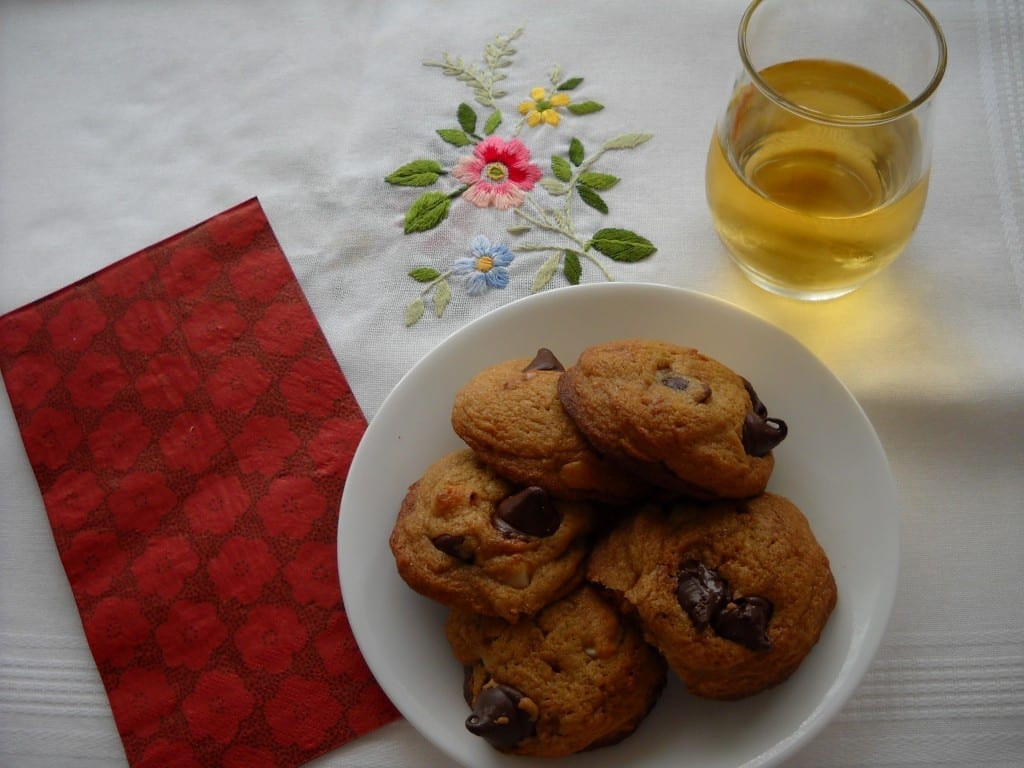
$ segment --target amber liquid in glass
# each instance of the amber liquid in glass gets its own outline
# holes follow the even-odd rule
[[[885,124],[850,127],[815,123],[778,107],[749,83],[735,92],[726,115],[710,145],[705,186],[714,225],[736,261],[755,281],[786,294],[808,298],[827,298],[851,291],[894,260],[909,241],[924,208],[928,183],[927,171],[922,171],[922,147],[916,119],[910,115]],[[826,114],[867,115],[882,113],[907,103],[907,97],[900,89],[871,71],[848,64],[824,60],[798,60],[772,66],[759,74],[771,87],[791,101]]]

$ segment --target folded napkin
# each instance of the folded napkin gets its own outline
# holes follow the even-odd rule
[[[0,366],[92,652],[131,766],[216,766],[252,768],[297,766],[398,716],[359,655],[341,603],[335,542],[338,507],[349,464],[366,423],[257,201],[253,199],[0,319]]]

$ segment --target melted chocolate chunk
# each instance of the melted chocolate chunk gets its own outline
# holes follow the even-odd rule
[[[562,513],[552,502],[546,491],[536,486],[530,486],[506,498],[498,504],[492,519],[495,526],[504,533],[543,537],[550,536],[557,531],[562,521]]]
[[[688,561],[682,565],[678,577],[676,595],[678,601],[693,623],[696,630],[700,633],[713,621],[721,609],[729,602],[731,594],[728,582],[717,573],[696,561]]]
[[[711,391],[709,387],[701,381],[697,381],[667,369],[662,369],[658,371],[657,378],[658,382],[667,387],[676,391],[689,391],[693,393],[693,398],[696,402],[701,403],[705,402],[711,395]]]
[[[527,713],[517,706],[524,696],[521,692],[510,686],[500,684],[482,690],[474,704],[472,713],[465,722],[466,728],[472,733],[485,739],[497,749],[511,748],[534,733],[534,725]]]
[[[780,443],[784,440],[788,432],[788,427],[782,419],[761,417],[755,413],[748,413],[745,417],[742,430],[742,443],[747,454],[756,457],[762,457],[768,454]]]
[[[713,623],[713,628],[718,635],[755,651],[762,651],[770,648],[771,644],[767,634],[767,627],[774,610],[773,604],[768,599],[758,596],[749,596],[735,599],[722,609]]]
[[[535,357],[522,372],[535,371],[565,371],[564,366],[550,350],[546,348],[540,348]]]
[[[769,453],[787,437],[788,427],[783,420],[776,418],[769,418],[767,409],[748,380],[743,379],[744,386],[750,398],[752,405],[752,411],[745,416],[742,431],[742,443],[747,454],[756,457],[763,457]]]
[[[431,540],[433,546],[442,552],[465,562],[472,562],[473,558],[472,554],[466,546],[466,541],[464,536],[451,534],[442,534]]]

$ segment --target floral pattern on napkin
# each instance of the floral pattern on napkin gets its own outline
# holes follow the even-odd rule
[[[545,84],[535,86],[513,106],[516,117],[503,137],[510,94],[501,87],[516,53],[514,43],[524,33],[521,28],[508,35],[499,35],[485,46],[481,62],[470,62],[445,52],[441,60],[423,63],[465,84],[471,91],[476,108],[466,101],[458,104],[453,125],[437,129],[436,134],[448,144],[466,152],[448,169],[436,158],[420,158],[407,162],[385,177],[394,186],[432,188],[413,198],[404,216],[404,232],[410,235],[436,229],[447,219],[453,205],[464,203],[496,210],[510,244],[482,233],[474,237],[464,256],[448,267],[427,263],[408,272],[422,286],[405,310],[405,325],[414,325],[424,316],[428,297],[435,315],[440,318],[453,297],[452,278],[463,277],[466,295],[477,297],[489,289],[504,289],[517,271],[517,254],[543,255],[538,267],[533,259],[532,293],[546,288],[559,273],[567,285],[579,284],[587,266],[597,269],[606,281],[614,278],[602,260],[625,263],[646,259],[657,250],[653,243],[635,231],[619,226],[605,226],[589,234],[577,231],[577,208],[582,205],[607,216],[611,211],[607,198],[621,179],[599,169],[599,161],[608,152],[633,149],[652,139],[651,134],[635,132],[591,142],[577,136],[575,120],[600,113],[605,107],[598,101],[574,96],[585,80],[581,77],[564,78],[560,67],[551,68]],[[561,151],[549,157],[547,173],[529,147],[530,133],[539,130],[566,130],[567,135]]]
[[[134,767],[292,768],[399,716],[377,685],[356,646],[342,607],[336,558],[337,515],[346,474],[366,423],[257,201],[252,200],[0,319],[0,367],[63,563],[129,762]]]

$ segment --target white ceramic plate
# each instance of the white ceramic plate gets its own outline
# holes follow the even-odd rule
[[[539,347],[549,347],[567,367],[587,345],[617,338],[645,336],[696,347],[749,378],[772,414],[787,421],[790,435],[776,450],[776,467],[768,489],[789,497],[803,510],[831,561],[839,592],[838,604],[817,646],[790,680],[771,690],[739,702],[713,702],[689,696],[672,676],[664,694],[637,732],[620,744],[558,761],[557,766],[656,768],[683,764],[711,768],[774,766],[809,740],[836,714],[861,680],[879,644],[892,607],[898,574],[899,516],[897,496],[884,451],[868,419],[847,389],[803,346],[787,334],[744,311],[712,297],[667,286],[616,283],[575,286],[538,294],[490,312],[450,336],[410,370],[381,405],[354,457],[341,506],[338,538],[339,568],[344,602],[357,642],[377,680],[403,715],[421,734],[458,763],[475,768],[529,765],[532,759],[502,755],[463,727],[469,710],[462,697],[462,672],[443,636],[444,609],[413,592],[397,574],[387,541],[405,491],[432,461],[462,445],[450,426],[450,408],[456,391],[481,368],[511,357],[531,357]],[[536,763],[550,768],[556,763],[544,759]]]

